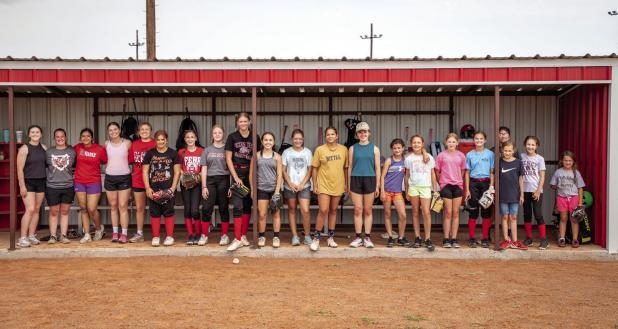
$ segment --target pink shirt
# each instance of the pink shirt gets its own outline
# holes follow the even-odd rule
[[[435,169],[440,173],[439,178],[440,189],[447,185],[456,185],[463,189],[463,181],[462,170],[466,170],[466,157],[462,152],[458,151],[453,152],[443,151],[437,156],[436,161]]]

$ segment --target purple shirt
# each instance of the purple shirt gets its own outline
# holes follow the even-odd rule
[[[466,170],[466,157],[462,152],[458,151],[454,152],[444,151],[437,156],[435,168],[440,172],[439,181],[440,189],[447,185],[456,185],[463,189],[463,183],[462,170]]]
[[[405,178],[405,168],[404,163],[405,161],[403,157],[398,161],[396,161],[391,157],[390,159],[391,163],[389,167],[388,171],[384,179],[384,190],[387,192],[402,192],[403,182]]]

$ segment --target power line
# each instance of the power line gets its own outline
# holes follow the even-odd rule
[[[129,46],[134,47],[135,47],[136,55],[136,60],[139,60],[139,47],[144,45],[144,43],[143,42],[139,42],[139,32],[140,31],[136,30],[136,38],[134,43],[128,43]]]
[[[364,40],[369,39],[370,41],[370,58],[373,58],[373,39],[383,38],[381,37],[384,35],[380,34],[378,35],[373,33],[373,23],[370,23],[370,33],[368,37],[368,35],[360,36],[360,38]]]

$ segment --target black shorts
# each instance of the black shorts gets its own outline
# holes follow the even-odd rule
[[[359,194],[366,194],[375,193],[376,189],[376,177],[366,176],[351,176],[350,187],[350,191]]]
[[[175,210],[174,208],[175,204],[175,199],[174,197],[164,204],[160,204],[148,198],[149,211],[151,218],[160,218],[161,216],[165,217],[174,216]]]
[[[132,188],[133,192],[145,192],[145,188],[135,187]]]
[[[42,193],[46,192],[46,178],[28,178],[24,179],[27,191],[27,192]]]
[[[104,181],[104,187],[106,191],[116,191],[125,190],[131,188],[132,184],[132,177],[130,174],[126,175],[107,175],[106,173]]]
[[[446,184],[440,191],[440,195],[442,198],[449,199],[453,199],[457,198],[462,197],[463,193],[462,189],[458,186],[456,185]]]
[[[258,200],[271,200],[272,196],[274,195],[275,191],[269,191],[271,192],[260,190],[258,188],[257,195]]]
[[[49,206],[55,206],[61,204],[73,204],[75,194],[74,187],[70,188],[58,189],[51,188],[47,188],[45,194],[46,199]]]

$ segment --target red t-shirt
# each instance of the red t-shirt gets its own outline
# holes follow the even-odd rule
[[[132,163],[132,187],[137,188],[145,188],[143,180],[142,164],[145,155],[147,151],[155,147],[156,147],[156,141],[152,140],[145,142],[140,139],[132,143],[128,155],[128,160],[131,165]]]
[[[76,154],[75,183],[88,184],[101,183],[101,174],[100,165],[107,163],[107,154],[105,148],[98,144],[93,144],[86,148],[81,142],[74,147]]]
[[[178,153],[180,161],[182,165],[182,172],[199,173],[201,170],[200,159],[204,149],[202,147],[198,147],[192,152],[185,148],[181,149]]]

